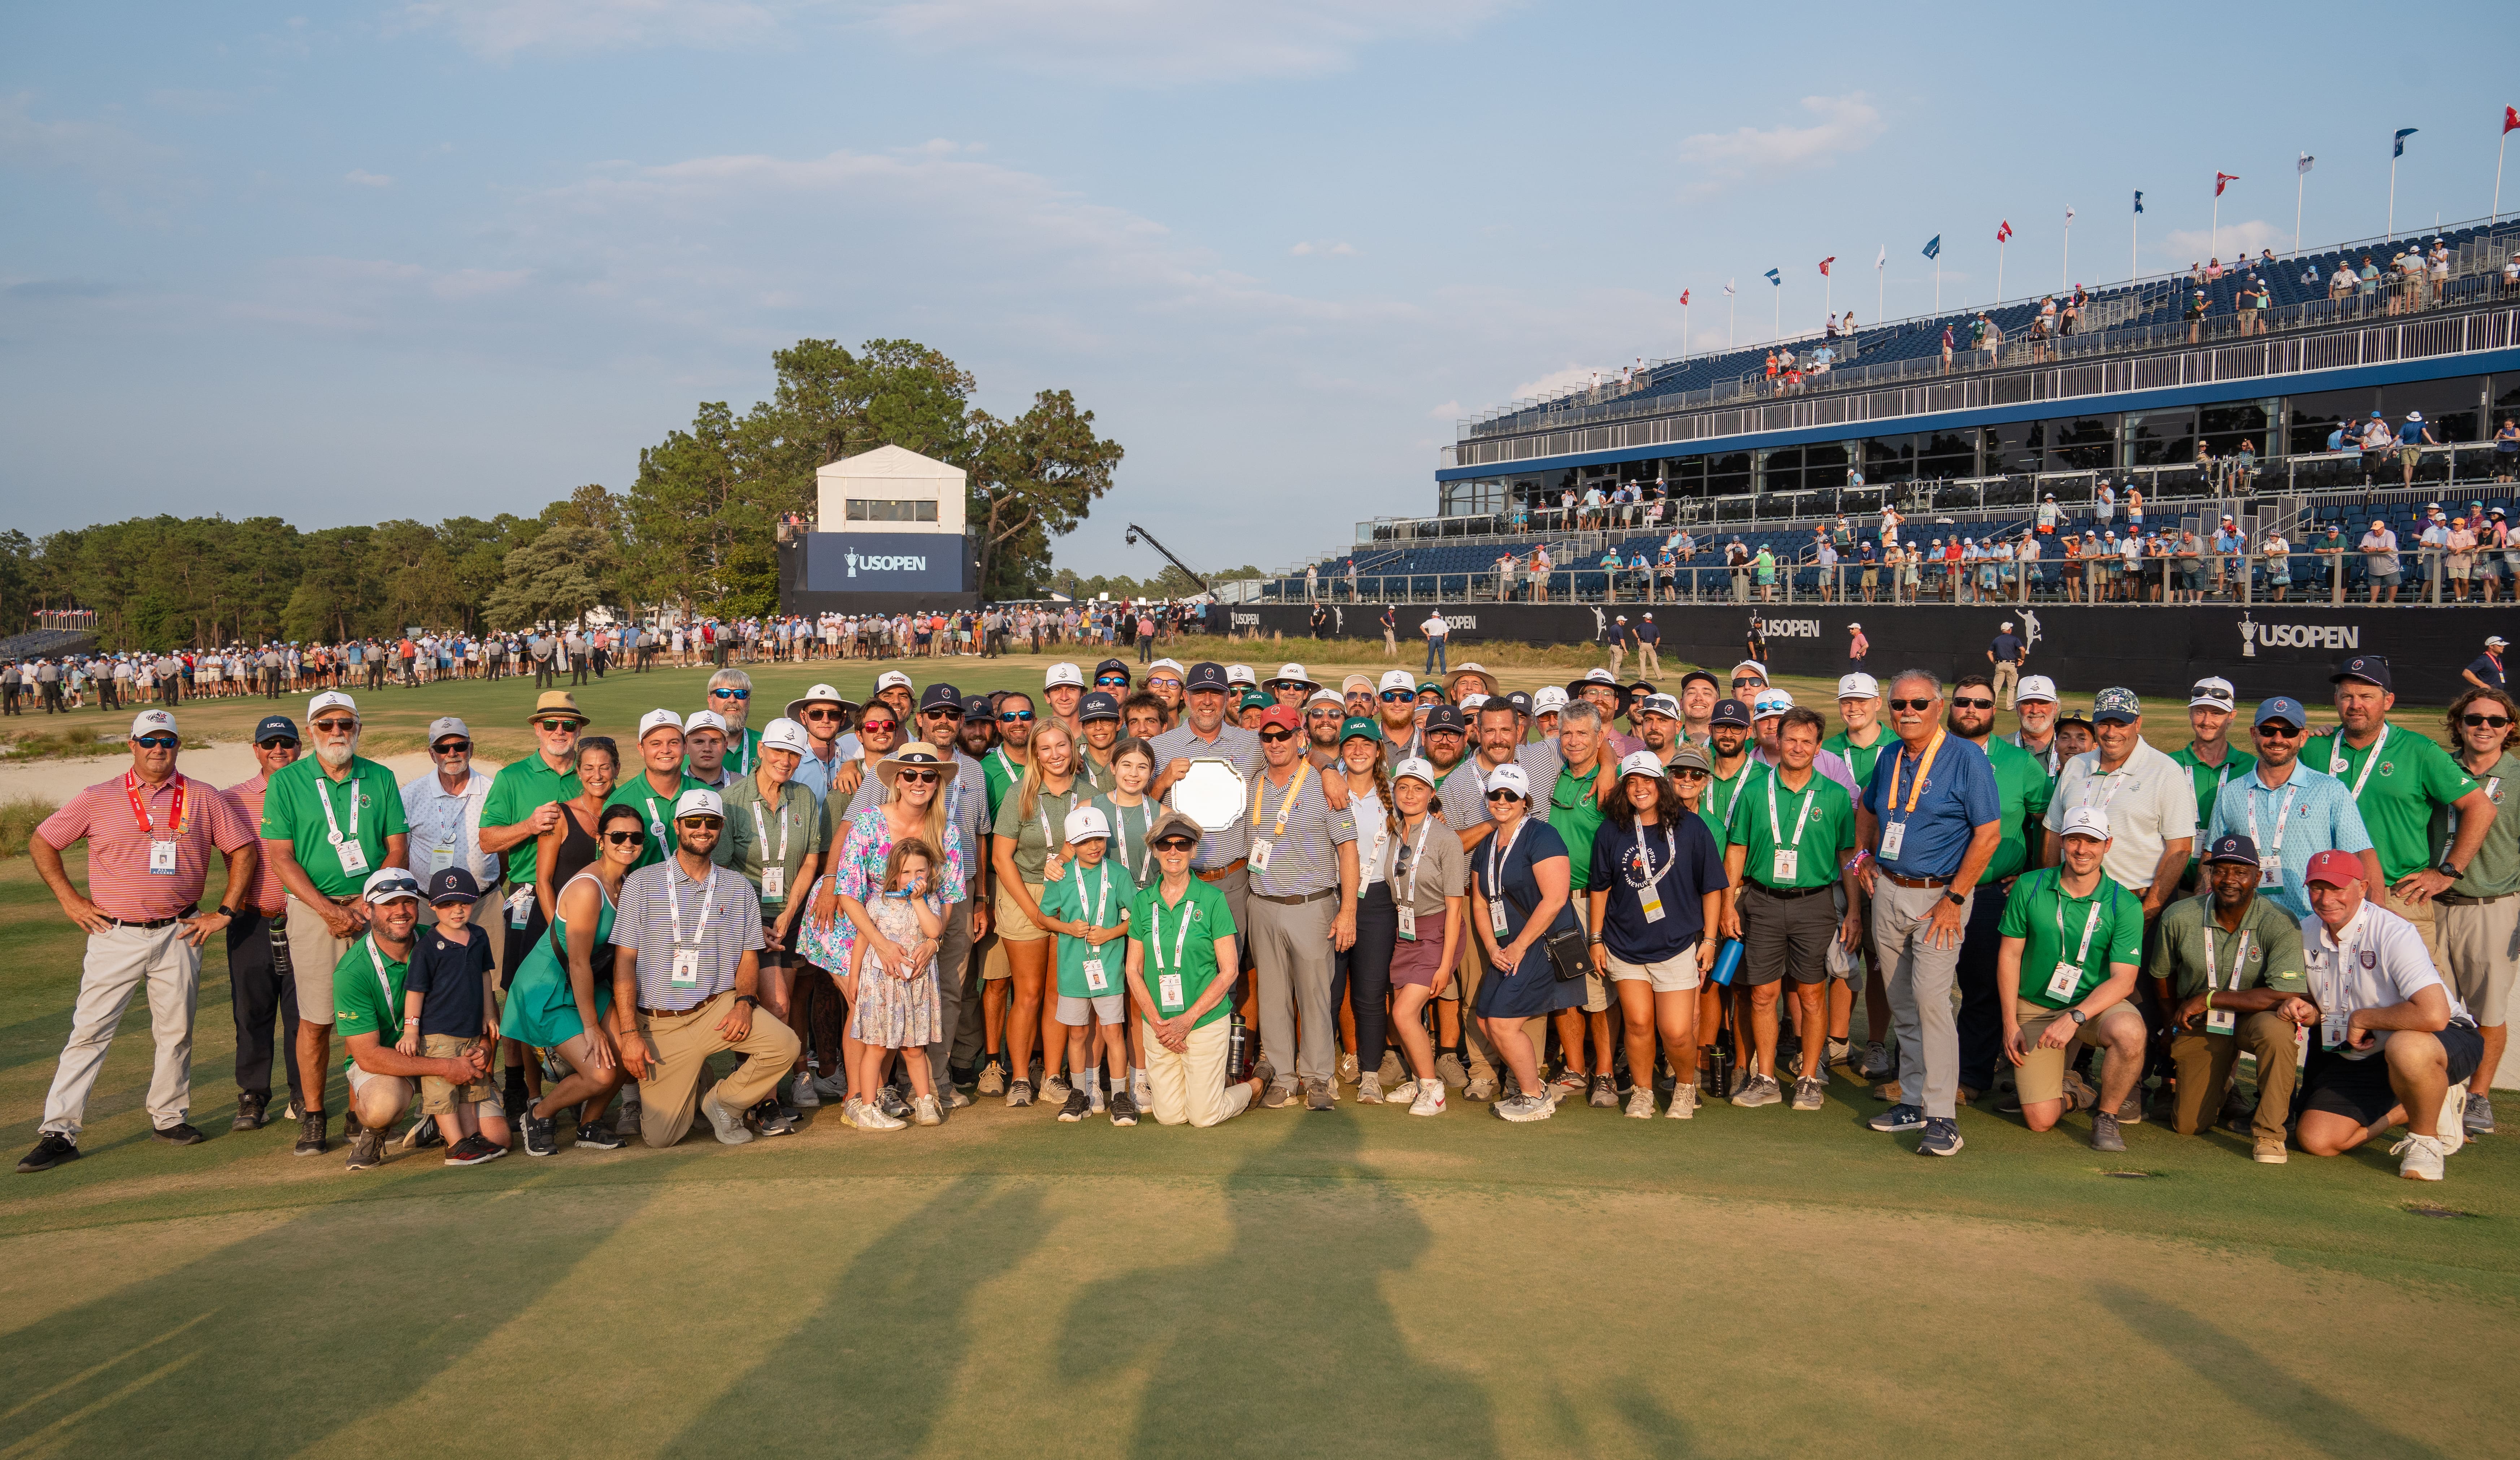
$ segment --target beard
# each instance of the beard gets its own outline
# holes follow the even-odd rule
[[[319,737],[315,747],[316,756],[327,770],[338,771],[349,765],[356,753],[360,735],[354,732],[338,745],[330,744]]]

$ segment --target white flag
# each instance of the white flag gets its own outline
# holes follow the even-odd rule
[[[2076,215],[2074,208],[2069,205],[2065,211],[2065,220],[2069,226]]]
[[[2315,161],[2314,155],[2305,152],[2299,155],[2296,171],[2300,174],[2305,174],[2313,169]]]
[[[1880,245],[1876,258],[1876,269],[1882,269],[1886,264],[1886,243]]]
[[[1733,295],[1735,291],[1732,281],[1729,281],[1724,288],[1724,293],[1729,296]]]

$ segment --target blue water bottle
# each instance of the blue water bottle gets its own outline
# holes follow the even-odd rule
[[[1732,938],[1721,945],[1712,976],[1715,985],[1730,988],[1741,962],[1743,946],[1741,940]]]

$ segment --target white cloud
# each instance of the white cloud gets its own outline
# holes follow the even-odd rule
[[[2184,267],[2186,262],[2201,262],[2217,254],[2228,262],[2240,253],[2255,254],[2264,248],[2273,247],[2280,253],[2292,247],[2291,230],[2263,220],[2253,219],[2221,226],[2218,230],[2178,230],[2168,233],[2155,249],[2176,261],[2174,267]]]
[[[362,169],[352,169],[345,176],[344,180],[355,185],[374,188],[388,188],[393,182],[392,176],[369,172]]]
[[[1597,376],[1603,379],[1616,378],[1616,367],[1588,367],[1571,365],[1513,387],[1509,398],[1516,400],[1532,400],[1552,398],[1591,384]]]
[[[1346,242],[1327,243],[1318,243],[1308,241],[1295,243],[1288,251],[1295,256],[1354,256],[1359,251]]]
[[[1885,131],[1885,123],[1865,93],[1857,92],[1840,97],[1813,96],[1801,99],[1801,107],[1819,119],[1809,127],[1783,124],[1766,129],[1746,127],[1731,133],[1694,134],[1682,140],[1679,149],[1682,160],[1695,171],[1685,193],[1702,196],[1746,179],[1826,164],[1840,155],[1863,150]]]
[[[1457,398],[1456,399],[1447,401],[1431,409],[1427,415],[1432,419],[1443,420],[1459,420],[1465,413]]]
[[[502,63],[528,49],[571,52],[652,46],[721,48],[755,43],[775,32],[780,19],[771,6],[747,0],[421,0],[404,8],[405,21],[417,28],[443,28],[473,53]]]
[[[891,0],[875,6],[870,19],[879,31],[916,50],[975,53],[1017,68],[1095,79],[1111,85],[1164,87],[1203,81],[1315,75],[1347,68],[1368,46],[1391,41],[1459,39],[1506,9],[1510,0]]]

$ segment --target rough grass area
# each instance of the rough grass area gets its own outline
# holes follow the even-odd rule
[[[36,827],[59,808],[54,803],[34,797],[18,797],[0,802],[0,861],[26,855],[28,841]]]

